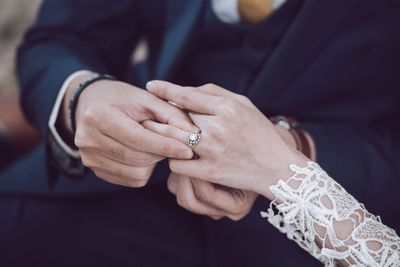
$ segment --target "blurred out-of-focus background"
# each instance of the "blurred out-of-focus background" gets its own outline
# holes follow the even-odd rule
[[[15,55],[16,49],[22,38],[24,33],[34,19],[41,0],[0,0],[0,96],[17,94],[18,87],[15,76]]]

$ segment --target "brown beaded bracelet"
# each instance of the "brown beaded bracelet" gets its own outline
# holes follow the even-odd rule
[[[73,132],[75,133],[76,129],[75,113],[77,108],[78,100],[80,95],[83,91],[86,88],[90,85],[100,80],[116,80],[116,78],[110,75],[106,74],[95,74],[95,75],[91,77],[79,84],[75,90],[73,92],[71,96],[68,108],[68,116],[71,127]]]

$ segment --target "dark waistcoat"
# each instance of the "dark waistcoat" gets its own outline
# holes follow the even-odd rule
[[[260,74],[260,69],[268,60],[273,51],[277,46],[291,24],[299,9],[302,3],[300,0],[292,0],[285,3],[271,14],[269,18],[255,25],[241,23],[233,24],[224,23],[215,14],[209,1],[204,10],[204,14],[198,27],[196,41],[191,50],[192,52],[190,56],[186,57],[178,69],[174,78],[178,84],[196,85],[196,86],[208,83],[214,83],[231,91],[241,94],[246,94],[247,90],[256,77]]]

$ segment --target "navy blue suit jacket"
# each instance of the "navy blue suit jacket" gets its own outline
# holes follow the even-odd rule
[[[383,221],[393,227],[399,228],[398,210],[400,181],[400,129],[399,125],[400,105],[400,3],[388,0],[347,0],[329,1],[305,0],[295,19],[249,87],[243,92],[268,116],[282,114],[296,117],[316,141],[318,163],[373,213],[382,215]],[[118,1],[104,0],[50,0],[44,2],[36,23],[27,34],[18,54],[18,72],[22,90],[22,104],[29,119],[45,134],[50,113],[59,89],[67,76],[76,70],[85,69],[112,74],[123,80],[142,87],[150,79],[168,80],[174,77],[183,59],[196,53],[191,44],[199,41],[195,30],[204,2],[199,0]],[[182,258],[182,265],[194,263],[222,266],[226,263],[239,266],[273,265],[289,266],[295,262],[303,267],[315,264],[277,233],[258,217],[258,212],[266,201],[258,200],[252,213],[243,222],[233,223],[226,221],[216,222],[173,208],[173,197],[168,195],[165,189],[166,171],[160,167],[147,189],[128,189],[108,184],[89,172],[82,180],[74,181],[60,174],[56,185],[50,188],[46,171],[46,153],[43,147],[25,161],[9,169],[0,178],[1,194],[10,198],[25,196],[49,199],[67,198],[69,205],[81,208],[56,213],[55,220],[67,229],[73,228],[84,235],[92,234],[92,239],[84,239],[92,246],[93,240],[128,243],[133,239],[146,247],[131,253],[141,265],[151,262],[156,265],[162,261],[144,259],[152,251],[166,262],[177,265],[167,254],[168,248],[158,249],[156,244],[168,244],[171,238],[176,240],[170,244],[171,256],[179,249],[190,256]],[[144,36],[148,41],[150,54],[147,62],[131,67],[130,56],[139,39]],[[118,229],[126,229],[126,199],[135,203],[131,211],[136,215],[127,218],[134,225],[140,219],[147,235],[134,231],[128,237],[118,235]],[[80,217],[84,211],[94,218],[102,218],[97,229],[106,229],[100,237],[89,231],[90,227],[84,222],[78,224],[67,215],[71,212]],[[125,263],[127,251],[119,252],[113,249],[109,261]],[[92,208],[99,203],[106,205],[107,212],[114,208],[114,220],[106,219],[98,208]],[[277,261],[274,255],[285,255],[289,250],[294,256]],[[206,248],[206,255],[198,255],[193,251]],[[75,244],[61,233],[60,240]],[[164,225],[162,217],[174,213],[174,218],[166,219]],[[181,235],[177,240],[175,233],[188,233],[184,239]],[[37,203],[31,210],[44,210]],[[20,167],[29,166],[29,174]],[[165,227],[175,235],[161,231]],[[107,205],[107,195],[113,198]],[[8,213],[16,211],[8,206]],[[68,251],[69,246],[59,245]],[[103,251],[95,244],[96,251]],[[27,215],[26,220],[35,220]]]

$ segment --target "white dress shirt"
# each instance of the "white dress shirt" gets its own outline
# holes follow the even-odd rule
[[[215,13],[220,20],[226,23],[239,23],[240,21],[240,15],[238,9],[238,5],[237,0],[212,0],[212,7]],[[273,0],[273,8],[274,10],[281,6],[286,0]]]

